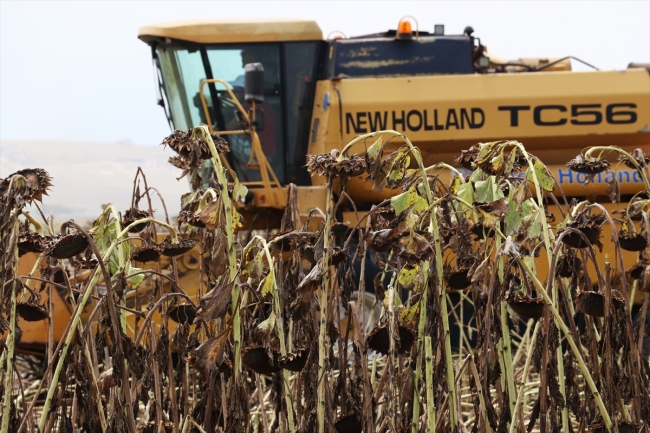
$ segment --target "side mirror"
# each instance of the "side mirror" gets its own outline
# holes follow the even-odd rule
[[[262,63],[249,63],[244,66],[245,75],[244,98],[246,102],[264,103],[264,69]]]

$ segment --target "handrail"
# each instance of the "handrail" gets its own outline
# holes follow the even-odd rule
[[[251,138],[251,152],[247,167],[253,169],[258,169],[261,177],[261,181],[256,181],[240,182],[245,186],[260,186],[265,192],[270,193],[274,188],[281,189],[282,186],[264,154],[259,137],[252,123],[247,111],[243,107],[227,82],[221,79],[212,78],[202,80],[199,87],[199,94],[207,125],[211,133],[222,135],[239,135],[248,134]],[[224,131],[214,130],[207,103],[203,90],[204,86],[213,83],[218,83],[223,85],[234,103],[244,118],[248,129]],[[264,204],[272,207],[283,206],[283,203],[275,203],[275,194],[267,194],[270,198],[270,202]],[[221,155],[222,162],[229,170],[234,171],[224,156]],[[252,163],[256,160],[257,164]]]

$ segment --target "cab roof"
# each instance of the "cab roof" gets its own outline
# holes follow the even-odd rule
[[[197,43],[236,43],[323,40],[322,31],[316,22],[312,20],[286,19],[205,19],[201,20],[183,20],[160,23],[141,27],[138,32],[138,38],[147,43],[163,38],[187,41]]]

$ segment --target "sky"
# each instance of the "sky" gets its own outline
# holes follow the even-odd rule
[[[157,107],[154,76],[149,47],[137,39],[138,27],[168,20],[207,18],[300,18],[317,20],[325,36],[336,29],[349,36],[394,29],[402,16],[411,15],[418,19],[419,29],[432,31],[434,24],[445,24],[447,34],[459,34],[470,24],[490,52],[506,58],[576,56],[604,70],[624,69],[630,61],[650,63],[650,1],[593,1],[557,2],[431,1],[427,2],[383,1],[226,2],[78,1],[0,1],[0,140],[58,140],[104,142],[129,142],[140,145],[156,145],[170,132],[161,107]]]

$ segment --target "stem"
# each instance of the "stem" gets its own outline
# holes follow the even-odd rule
[[[71,320],[71,325],[66,335],[52,379],[52,384],[57,384],[74,334],[80,321],[83,310],[93,290],[99,279],[98,267],[96,266],[93,270],[88,284],[81,300],[77,305]],[[120,241],[128,232],[131,227],[145,222],[152,221],[169,229],[173,239],[177,241],[176,232],[172,227],[151,217],[149,217],[134,222],[122,230],[111,244],[106,250],[102,259],[104,261],[108,259]],[[43,432],[54,393],[58,387],[51,385],[48,391],[39,423],[39,430]]]
[[[43,236],[43,230],[42,225],[27,211],[22,209],[22,213],[31,224],[34,225],[36,231],[39,235]]]
[[[433,379],[433,357],[431,337],[427,335],[424,339],[425,352],[426,372],[426,381],[427,403],[427,432],[432,433],[435,431],[435,417],[436,413],[434,395],[433,390],[435,385]]]
[[[538,320],[535,325],[531,339],[529,344],[525,363],[523,373],[522,380],[520,384],[515,406],[512,415],[512,421],[509,428],[509,433],[514,433],[514,431],[517,419],[517,414],[522,403],[524,395],[524,390],[527,380],[537,335],[540,328],[540,323]]]
[[[625,156],[636,168],[640,174],[644,183],[646,190],[650,192],[650,183],[647,178],[643,169],[638,163],[634,157],[624,150],[617,146],[595,146],[588,149],[585,153],[585,157],[590,157],[592,152],[597,151],[613,151],[621,154]]]
[[[325,225],[323,231],[324,240],[322,261],[323,265],[323,275],[319,294],[320,316],[318,344],[319,348],[318,361],[318,367],[317,408],[317,424],[319,433],[325,433],[325,387],[326,353],[326,340],[327,308],[328,306],[327,293],[329,286],[330,275],[329,256],[330,245],[329,244],[332,201],[332,179],[331,176],[328,180],[326,192],[326,216]]]
[[[562,319],[559,313],[553,304],[547,292],[536,276],[524,260],[517,256],[516,258],[519,264],[525,271],[536,287],[538,293],[542,295],[547,305],[554,317],[557,325],[562,331],[573,352],[579,367],[591,392],[608,431],[611,431],[612,426],[612,422],[602,400],[599,392],[583,359],[580,351],[572,337],[570,331]]]
[[[206,125],[202,125],[193,129],[192,136],[200,136],[207,143],[212,155],[211,160],[218,184],[220,188],[221,201],[225,218],[225,232],[229,249],[227,260],[227,267],[229,271],[228,281],[234,281],[237,275],[238,269],[234,244],[233,212],[232,201],[228,193],[228,181],[218,153],[215,146],[214,142]],[[231,293],[231,308],[233,316],[233,341],[234,363],[233,367],[235,384],[241,381],[242,364],[241,359],[241,318],[239,308],[239,287],[234,283]],[[220,235],[217,228],[215,231],[215,237]]]
[[[275,269],[274,262],[269,250],[268,245],[265,239],[257,235],[252,240],[259,240],[262,244],[270,270],[267,278],[272,278],[274,282],[273,293],[274,308],[276,316],[276,323],[280,344],[280,351],[282,356],[286,356],[287,352],[285,343],[284,328],[278,293],[277,281],[275,277]],[[284,387],[283,386],[285,400],[287,408],[287,416],[289,431],[295,431],[293,413],[293,406],[291,398],[291,393],[289,381],[289,370],[283,369]]]
[[[458,425],[457,404],[457,395],[455,387],[453,361],[450,338],[447,303],[445,293],[445,289],[442,254],[442,250],[437,218],[436,211],[434,206],[430,206],[430,222],[428,230],[433,235],[434,241],[436,271],[438,278],[438,284],[441,309],[441,315],[444,335],[446,374],[450,403],[449,404],[452,431],[456,430]],[[355,144],[368,138],[385,134],[400,137],[408,147],[419,168],[428,204],[430,205],[434,202],[434,198],[430,188],[426,171],[419,151],[404,134],[398,132],[393,130],[388,130],[369,133],[356,138],[346,145],[341,152],[342,156]],[[422,307],[425,312],[421,314],[420,320],[426,320],[426,305]],[[426,268],[423,267],[423,279],[427,281],[427,274],[424,272]],[[423,338],[420,334],[419,339]],[[421,349],[421,342],[419,346]]]
[[[14,279],[11,290],[11,296],[10,333],[7,339],[7,354],[6,359],[7,367],[5,373],[5,385],[4,394],[2,402],[3,407],[2,414],[2,423],[0,427],[0,432],[4,433],[8,433],[10,417],[11,403],[11,395],[13,388],[13,364],[14,360],[16,323],[17,322],[16,311],[16,298],[17,280]],[[18,260],[18,246],[19,221],[16,217],[14,227],[10,243],[13,247],[14,258],[14,262],[17,267]]]

